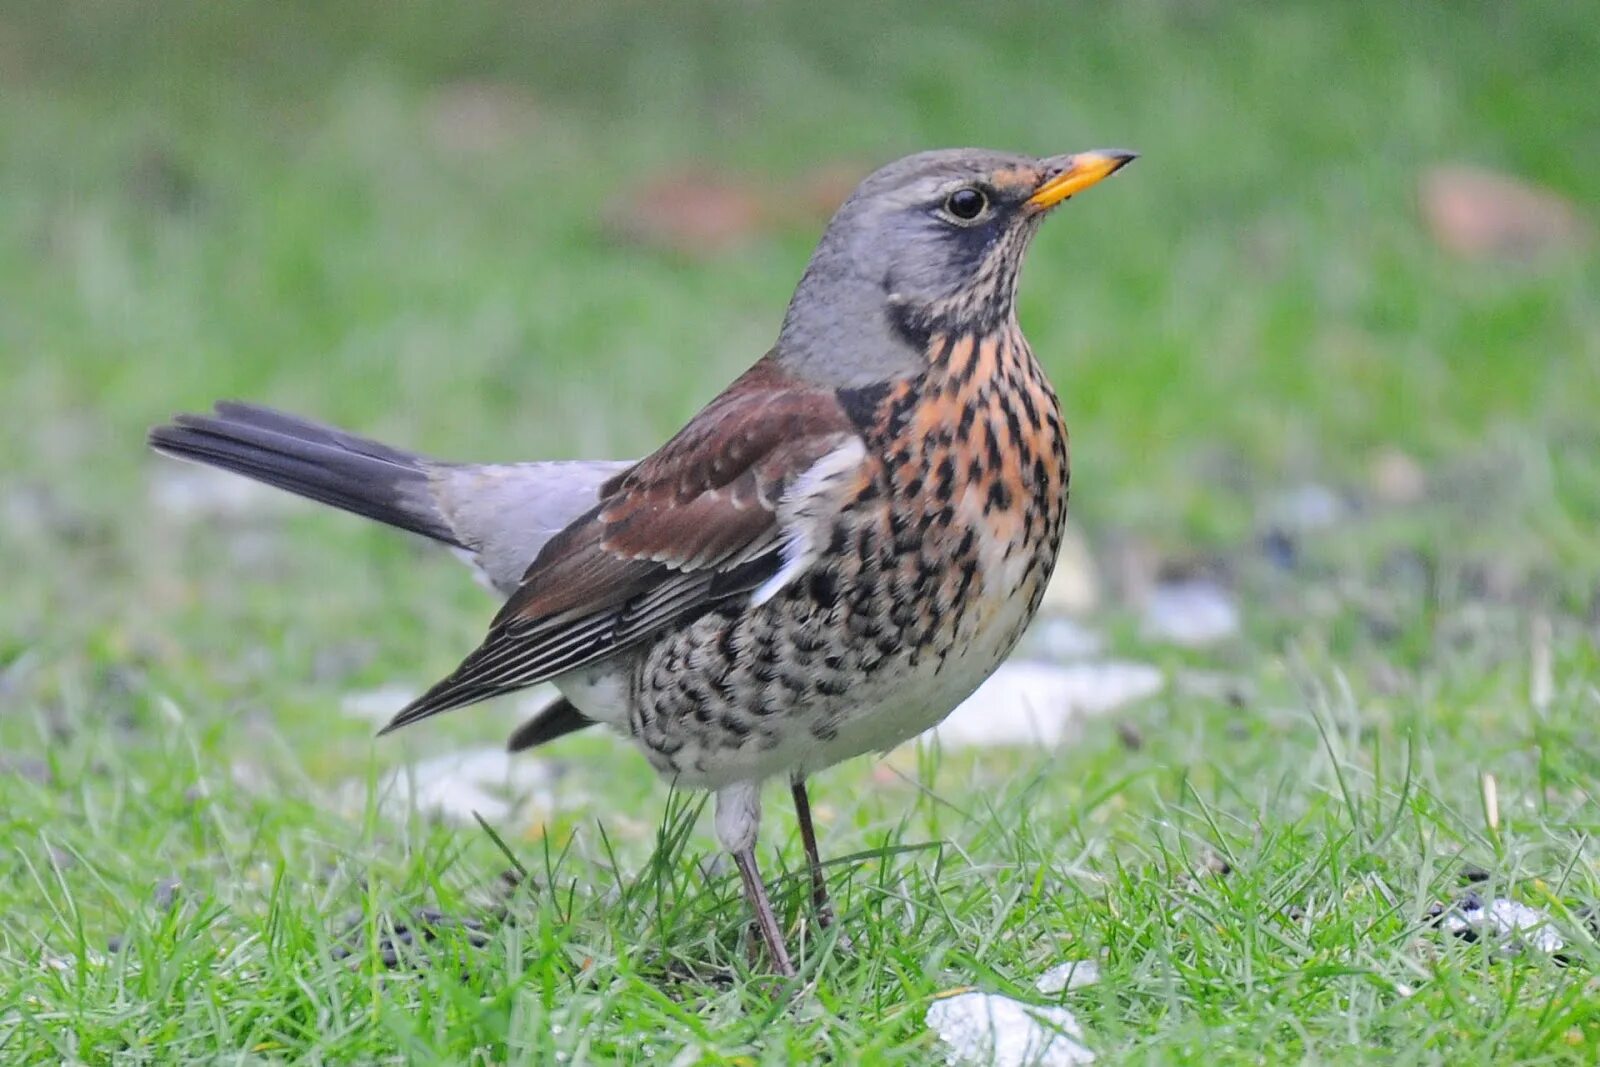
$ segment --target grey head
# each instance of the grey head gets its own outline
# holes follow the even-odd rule
[[[912,375],[926,367],[926,342],[931,333],[996,328],[1012,319],[1018,275],[1029,242],[1048,210],[1120,169],[1135,157],[1134,152],[1104,150],[1043,158],[978,149],[945,149],[914,154],[884,166],[863,180],[830,221],[788,307],[775,352],[792,372],[837,387],[854,387]]]

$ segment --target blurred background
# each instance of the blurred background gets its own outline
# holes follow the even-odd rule
[[[4,563],[45,565],[82,606],[97,595],[95,550],[152,529],[142,429],[172,411],[231,396],[272,403],[453,458],[634,455],[650,448],[770,344],[789,292],[831,207],[873,165],[924,147],[971,144],[1042,153],[1123,144],[1145,153],[1137,168],[1058,218],[1036,246],[1025,277],[1021,318],[1062,395],[1075,436],[1075,517],[1089,529],[1118,523],[1201,543],[1250,531],[1258,487],[1306,477],[1357,485],[1392,451],[1423,465],[1532,447],[1551,484],[1549,523],[1593,526],[1600,486],[1592,457],[1600,386],[1600,297],[1592,238],[1600,183],[1600,115],[1590,63],[1600,51],[1600,21],[1583,4],[1232,4],[1199,0],[983,5],[727,3],[660,11],[652,4],[35,3],[13,0],[0,9],[0,440],[5,456]],[[39,629],[41,605],[10,592],[0,630],[12,643]],[[66,535],[90,550],[55,554]],[[1581,553],[1552,531],[1549,550]]]
[[[1021,320],[1061,394],[1075,443],[1069,609],[1136,604],[1164,574],[1198,572],[1237,586],[1258,562],[1287,577],[1277,611],[1244,612],[1267,646],[1299,629],[1312,576],[1358,590],[1324,609],[1334,648],[1349,647],[1339,605],[1392,595],[1421,603],[1456,590],[1600,623],[1600,266],[1600,104],[1593,90],[1600,17],[1572,3],[1405,5],[1132,0],[1115,4],[796,3],[630,4],[8,3],[0,12],[0,600],[0,700],[23,710],[125,700],[135,720],[166,695],[232,714],[251,706],[285,730],[319,737],[330,688],[394,678],[416,685],[475,642],[487,608],[477,590],[416,542],[148,455],[143,430],[174,412],[233,397],[276,405],[446,458],[640,456],[767,348],[821,226],[858,177],[887,159],[932,146],[978,145],[1045,154],[1106,145],[1138,148],[1141,162],[1056,217],[1035,245],[1023,282]],[[0,720],[0,739],[37,751],[55,729],[34,714]]]
[[[1143,588],[1162,568],[1228,574],[1241,553],[1297,566],[1300,530],[1363,515],[1320,549],[1382,588],[1397,564],[1576,616],[1594,619],[1600,558],[1600,281],[1594,228],[1600,193],[1600,104],[1593,90],[1600,20],[1583,4],[1239,4],[1183,0],[1090,4],[796,4],[592,4],[8,2],[0,11],[0,398],[0,667],[13,662],[10,700],[64,699],[124,670],[165,692],[236,700],[241,682],[283,685],[315,707],[325,680],[391,675],[420,646],[430,673],[475,639],[485,608],[477,592],[406,539],[194,473],[146,454],[143,430],[172,412],[235,397],[276,405],[448,458],[634,456],[649,450],[767,347],[821,225],[859,175],[910,150],[968,144],[1042,153],[1110,145],[1141,150],[1138,166],[1064,210],[1038,240],[1024,278],[1021,319],[1062,395],[1074,438],[1074,518],[1091,567],[1085,604]],[[14,715],[0,728],[37,746],[41,727]]]
[[[1140,162],[1059,212],[1035,243],[1023,280],[1020,319],[1062,396],[1074,440],[1073,534],[1049,610],[1093,627],[1055,631],[1050,648],[1103,648],[1149,661],[1173,687],[1118,726],[1091,729],[1049,780],[1067,805],[1033,804],[1031,817],[1078,833],[1075,804],[1148,776],[1093,816],[1134,855],[1183,820],[1164,805],[1193,788],[1242,815],[1313,810],[1335,791],[1302,779],[1327,746],[1303,708],[1334,692],[1360,744],[1426,737],[1429,787],[1461,813],[1478,811],[1478,759],[1515,783],[1564,781],[1525,868],[1555,879],[1593,829],[1593,683],[1600,630],[1600,16],[1591,2],[1221,2],[509,3],[4,0],[0,17],[0,818],[20,866],[0,871],[0,886],[37,904],[0,920],[0,946],[17,959],[74,931],[96,946],[166,870],[263,915],[260,879],[221,877],[260,845],[294,872],[315,870],[342,846],[400,865],[395,850],[332,816],[341,778],[368,784],[414,745],[499,744],[511,716],[487,710],[374,749],[371,724],[473,647],[492,608],[454,563],[411,539],[149,455],[146,427],[224,397],[267,403],[448,459],[629,456],[649,451],[767,348],[821,226],[860,175],[905,152],[961,144],[1046,154],[1096,147],[1136,148]],[[888,779],[862,763],[839,771],[820,818],[856,848],[886,825],[921,841],[940,834],[936,807],[907,830]],[[620,841],[651,841],[658,807],[616,796],[661,789],[602,742],[575,740],[560,758],[591,761]],[[439,868],[423,849],[382,884],[429,888]],[[1169,911],[1130,874],[1120,915]],[[1525,749],[1529,694],[1561,741]],[[473,830],[473,876],[501,861]],[[1108,1001],[1102,1032],[1144,1023]],[[1424,846],[1408,838],[1389,844],[1400,868]],[[1341,1000],[1326,1032],[1345,1033]]]

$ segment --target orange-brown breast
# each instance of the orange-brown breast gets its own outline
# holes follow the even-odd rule
[[[1067,438],[1056,396],[1015,324],[985,335],[933,336],[929,342],[930,366],[927,374],[895,386],[877,409],[877,423],[865,430],[878,464],[873,476],[883,489],[881,508],[902,569],[924,575],[937,566],[941,576],[933,590],[908,573],[903,585],[916,591],[924,609],[963,632],[955,640],[965,639],[1014,599],[1024,598],[1023,623],[1036,607],[1059,546],[1068,486]],[[919,630],[938,631],[938,619],[930,616]]]

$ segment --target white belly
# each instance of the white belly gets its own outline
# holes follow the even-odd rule
[[[591,719],[612,726],[625,734],[629,732],[630,686],[633,665],[630,655],[600,660],[554,678],[552,682],[574,707]]]
[[[812,715],[824,709],[795,708],[795,725],[775,748],[763,749],[751,746],[738,751],[720,750],[701,773],[680,772],[676,780],[685,786],[714,789],[740,781],[758,781],[781,775],[810,774],[865,753],[887,751],[937,725],[988,678],[1008,654],[1023,625],[1027,597],[1008,597],[967,645],[947,658],[942,667],[927,659],[916,668],[882,671],[847,694],[834,736],[820,739],[808,726]],[[692,765],[692,758],[680,765]]]

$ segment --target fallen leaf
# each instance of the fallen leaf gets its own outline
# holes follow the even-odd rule
[[[1588,223],[1570,202],[1552,191],[1508,175],[1465,165],[1446,165],[1429,169],[1422,177],[1419,190],[1421,210],[1432,236],[1447,252],[1470,258],[1507,258],[1525,260],[1585,246],[1592,235]]]
[[[793,214],[799,221],[825,220],[833,215],[867,174],[870,168],[848,162],[838,162],[819,165],[802,174],[789,191],[784,200],[793,205]]]
[[[792,226],[812,227],[827,220],[847,198],[866,171],[858,165],[842,162],[820,165],[791,180],[736,173],[707,166],[692,166],[662,173],[616,195],[607,213],[608,226],[619,239],[701,259],[726,253],[758,237]]]
[[[1425,496],[1427,488],[1427,477],[1419,463],[1405,452],[1395,448],[1386,448],[1375,457],[1371,465],[1370,482],[1375,497],[1383,503],[1394,505],[1407,505],[1417,503]]]
[[[761,196],[751,185],[716,171],[690,169],[658,176],[618,195],[607,214],[613,234],[624,240],[700,258],[722,254],[747,242],[768,225],[768,215]]]

